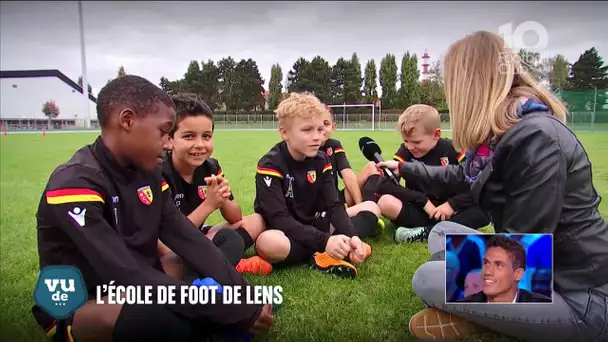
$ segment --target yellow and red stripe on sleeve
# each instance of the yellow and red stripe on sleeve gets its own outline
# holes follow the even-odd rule
[[[223,169],[220,168],[216,175],[218,177],[222,177],[224,176]]]
[[[340,153],[345,153],[344,148],[337,148],[334,150],[334,154],[338,153],[342,152]]]
[[[164,181],[162,181],[161,186],[161,188],[162,192],[166,191],[169,187],[167,183]]]
[[[458,163],[459,163],[463,162],[461,161],[464,160],[465,156],[465,153],[463,152],[462,152],[458,155],[457,159]]]
[[[105,203],[102,195],[95,191],[88,189],[71,188],[73,189],[62,189],[47,191],[46,194],[46,199],[48,204],[64,204],[68,203],[89,202],[98,202]]]
[[[263,175],[267,175],[277,177],[283,179],[283,174],[276,170],[269,168],[258,167],[257,169],[257,173]]]
[[[330,171],[332,170],[332,166],[331,163],[327,163],[323,168],[322,173],[325,173],[326,171]]]
[[[393,158],[399,161],[400,162],[405,162],[405,159],[400,156],[397,154],[395,154]]]

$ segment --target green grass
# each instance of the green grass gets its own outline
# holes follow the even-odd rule
[[[323,341],[368,340],[404,341],[412,338],[408,331],[409,318],[424,307],[411,288],[411,279],[417,267],[429,258],[425,244],[394,245],[388,228],[384,234],[368,241],[373,247],[373,256],[359,268],[360,276],[354,280],[344,280],[324,275],[304,267],[298,267],[277,271],[268,277],[248,277],[254,284],[282,285],[285,303],[275,317],[275,324],[267,339],[272,340]],[[0,174],[1,180],[0,209],[1,326],[2,340],[23,341],[42,341],[42,335],[31,316],[32,293],[38,273],[35,213],[42,189],[55,166],[69,159],[76,149],[93,141],[96,134],[50,134],[44,137],[36,134],[0,136]],[[257,161],[278,139],[277,132],[242,132],[219,131],[216,135],[214,157],[218,158],[230,181],[237,199],[246,214],[251,213],[254,196],[253,177]],[[608,133],[580,133],[579,137],[589,153],[593,166],[595,188],[604,196],[608,191]],[[335,134],[345,147],[353,168],[359,170],[366,162],[358,151],[358,138],[362,135],[369,135],[385,149],[384,155],[388,158],[399,144],[398,135],[392,132],[366,132],[345,131]],[[505,337],[490,333],[469,338],[468,341],[512,341]],[[604,201],[599,208],[603,212],[608,212],[608,205]],[[220,223],[220,216],[214,215],[211,219],[212,223]]]

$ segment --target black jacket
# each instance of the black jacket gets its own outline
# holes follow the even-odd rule
[[[339,199],[338,191],[335,187],[332,166],[326,154],[320,150],[314,158],[308,157],[301,161],[294,160],[288,151],[286,142],[282,141],[274,146],[270,151],[259,160],[255,178],[256,190],[256,197],[254,203],[254,210],[263,217],[268,227],[281,230],[288,237],[301,244],[308,249],[321,252],[325,250],[327,242],[331,235],[329,231],[330,223],[336,228],[336,234],[344,234],[350,237],[356,235],[343,203]]]
[[[608,283],[608,225],[597,210],[601,199],[593,186],[591,164],[585,150],[574,134],[555,117],[546,112],[534,112],[526,115],[506,133],[497,144],[492,162],[479,174],[479,178],[472,186],[472,192],[481,209],[489,213],[496,233],[553,233],[554,247],[554,275],[556,290],[585,289]],[[420,180],[450,184],[460,182],[465,178],[462,165],[443,167],[430,167],[423,164],[406,162],[401,165],[400,174],[406,177],[416,177]]]
[[[162,179],[160,167],[153,172],[121,168],[99,137],[94,144],[79,149],[68,162],[57,167],[52,174],[40,201],[37,213],[38,247],[41,268],[52,265],[69,265],[77,267],[81,271],[91,299],[97,286],[112,282],[116,285],[176,285],[176,305],[167,305],[168,309],[197,322],[230,327],[246,332],[261,313],[261,305],[226,305],[218,298],[216,304],[198,305],[179,305],[180,285],[190,285],[163,272],[156,250],[158,238],[203,277],[211,277],[222,285],[249,286],[214,244],[196,229],[173,203],[167,183]]]
[[[536,293],[527,291],[528,290],[519,289],[516,299],[516,303],[552,303],[552,298]],[[486,295],[481,290],[480,292],[473,294],[458,301],[459,302],[487,303],[488,300]]]

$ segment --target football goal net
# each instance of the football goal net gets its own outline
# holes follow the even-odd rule
[[[331,109],[338,129],[347,130],[375,130],[377,125],[376,110],[376,106],[373,104],[343,104],[339,105],[328,105]]]

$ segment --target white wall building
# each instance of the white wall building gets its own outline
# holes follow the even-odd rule
[[[0,71],[0,123],[9,130],[16,129],[22,130],[35,129],[45,129],[49,126],[48,119],[42,112],[43,105],[48,101],[54,101],[59,109],[59,116],[50,123],[53,128],[81,128],[86,126],[85,104],[82,93],[82,88],[76,83],[58,70],[19,70],[15,71]],[[97,126],[96,105],[96,98],[89,93],[89,113],[92,126]]]

